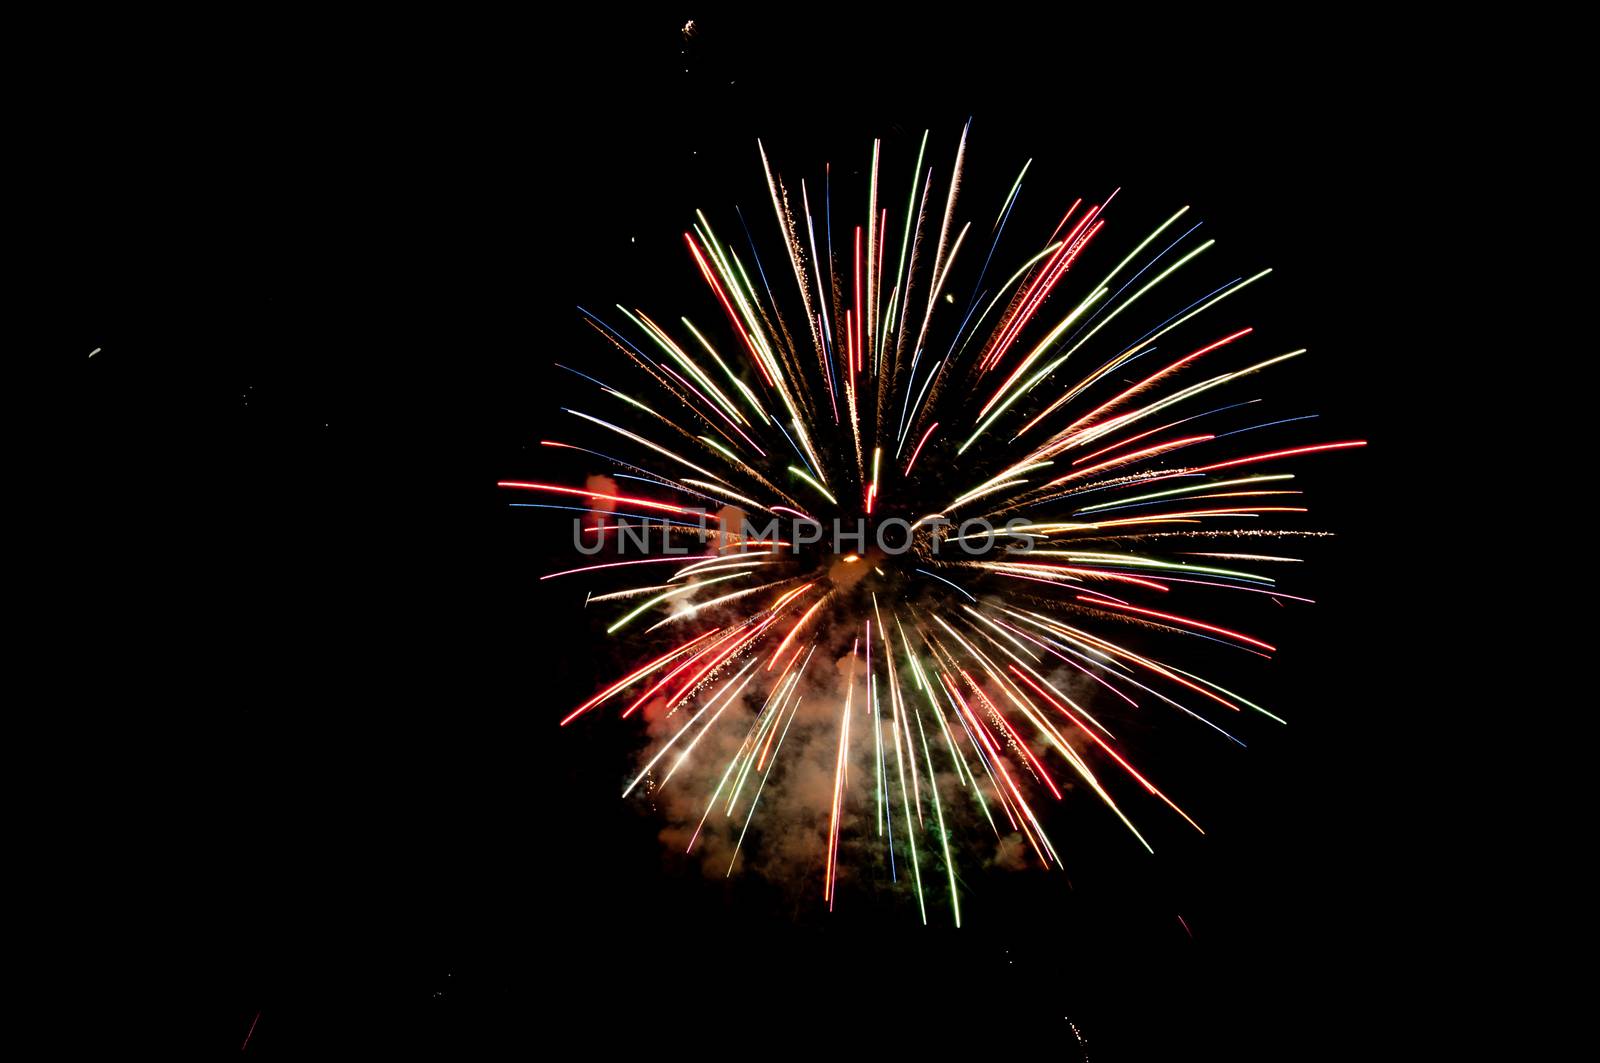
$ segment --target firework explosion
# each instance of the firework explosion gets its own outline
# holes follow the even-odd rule
[[[1004,280],[994,262],[1029,167],[1017,176],[985,236],[956,220],[967,136],[964,130],[948,181],[936,181],[923,134],[903,213],[891,214],[874,143],[863,224],[835,231],[829,174],[793,192],[759,151],[782,253],[762,257],[740,214],[747,255],[720,238],[702,212],[683,241],[720,320],[663,322],[638,309],[583,318],[615,353],[614,368],[571,373],[601,391],[609,410],[564,409],[578,438],[542,442],[610,465],[582,486],[507,480],[500,487],[565,498],[515,504],[582,512],[581,548],[611,554],[542,578],[643,576],[642,584],[591,594],[588,603],[618,610],[607,634],[638,637],[643,660],[561,717],[563,727],[601,709],[644,718],[653,743],[621,793],[672,794],[667,837],[729,875],[756,843],[768,868],[814,876],[830,911],[838,899],[842,851],[884,862],[927,923],[931,906],[961,924],[959,820],[1048,869],[1063,866],[1039,807],[1077,789],[1103,804],[1143,848],[1151,847],[1102,775],[1124,775],[1138,799],[1200,831],[1200,825],[1126,757],[1107,711],[1182,714],[1227,742],[1232,714],[1270,712],[1204,677],[1131,648],[1127,634],[1157,629],[1268,658],[1269,642],[1197,616],[1193,603],[1228,595],[1293,601],[1267,572],[1291,558],[1264,551],[1262,541],[1314,533],[1264,530],[1261,518],[1305,512],[1286,466],[1303,456],[1364,445],[1351,440],[1254,450],[1251,431],[1309,418],[1264,419],[1248,387],[1264,371],[1305,352],[1251,352],[1250,328],[1227,321],[1231,299],[1271,271],[1216,284],[1198,280],[1207,249],[1184,207],[1085,278],[1117,193],[1096,204],[1077,200]],[[661,540],[653,556],[627,556],[627,520],[654,519]],[[956,262],[983,256],[963,305],[951,289]]]

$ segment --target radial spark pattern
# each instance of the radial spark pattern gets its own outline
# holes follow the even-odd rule
[[[1207,641],[1217,653],[1273,654],[1269,641],[1205,617],[1211,599],[1302,600],[1278,587],[1281,541],[1315,532],[1271,530],[1273,520],[1304,512],[1292,467],[1301,458],[1363,445],[1359,440],[1252,448],[1256,430],[1314,418],[1269,414],[1256,388],[1270,369],[1305,352],[1256,349],[1234,299],[1270,271],[1216,283],[1187,206],[1111,252],[1112,202],[1072,202],[1007,276],[997,264],[1027,165],[989,222],[957,221],[966,132],[946,180],[925,167],[926,133],[899,213],[891,212],[874,144],[861,224],[835,229],[829,174],[789,187],[759,152],[773,217],[725,242],[702,212],[684,237],[686,259],[706,284],[700,319],[659,320],[641,309],[582,314],[611,358],[570,373],[590,397],[545,444],[608,469],[583,485],[507,480],[501,487],[550,499],[515,504],[583,511],[584,549],[606,553],[544,577],[612,580],[588,598],[588,608],[616,610],[607,633],[636,640],[643,661],[561,716],[564,727],[602,710],[647,717],[652,744],[622,794],[675,792],[700,815],[678,838],[691,853],[717,837],[716,870],[732,874],[753,838],[816,879],[823,904],[838,903],[842,847],[884,863],[926,923],[933,906],[960,926],[962,838],[991,833],[1045,868],[1063,864],[1039,805],[1078,798],[1099,802],[1147,849],[1133,813],[1155,812],[1200,825],[1130,760],[1115,719],[1166,714],[1226,743],[1237,715],[1268,710],[1143,648],[1169,635]],[[629,552],[624,526],[650,518],[657,534],[652,557]],[[834,523],[864,534],[840,545]]]

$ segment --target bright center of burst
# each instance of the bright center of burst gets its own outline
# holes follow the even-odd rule
[[[827,564],[826,575],[835,588],[842,590],[853,587],[869,575],[875,572],[882,574],[882,558],[872,554],[864,555],[858,552],[851,552],[834,556]]]

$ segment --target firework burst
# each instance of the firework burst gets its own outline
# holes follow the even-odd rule
[[[964,130],[947,179],[926,168],[926,133],[896,213],[874,143],[862,224],[835,229],[829,172],[792,188],[759,151],[772,216],[761,246],[747,227],[741,244],[725,242],[702,212],[684,235],[685,255],[707,289],[702,320],[665,320],[639,309],[583,314],[611,363],[572,375],[600,396],[567,414],[563,438],[543,442],[608,466],[584,485],[506,480],[501,487],[584,513],[582,548],[607,555],[543,578],[637,579],[587,599],[615,612],[607,633],[638,640],[641,662],[562,715],[563,727],[600,710],[647,717],[653,742],[622,795],[678,789],[699,813],[679,840],[693,853],[717,836],[716,870],[733,874],[751,836],[789,831],[826,907],[838,903],[842,848],[884,861],[925,923],[939,906],[961,925],[959,821],[1009,842],[1047,869],[1063,866],[1040,806],[1085,794],[1151,848],[1106,776],[1123,776],[1135,798],[1199,831],[1199,823],[1130,760],[1117,732],[1115,712],[1173,713],[1233,742],[1229,717],[1268,710],[1139,646],[1151,629],[1270,658],[1272,643],[1205,617],[1206,602],[1228,596],[1294,600],[1269,572],[1288,558],[1264,543],[1306,532],[1264,530],[1262,521],[1305,511],[1290,468],[1298,459],[1364,445],[1352,440],[1252,449],[1252,431],[1306,418],[1265,417],[1252,388],[1264,372],[1305,352],[1257,350],[1232,301],[1270,270],[1216,284],[1187,206],[1109,253],[1112,193],[1099,202],[1073,201],[1005,278],[995,264],[1029,167],[1019,173],[985,233],[957,216],[967,138]],[[651,557],[628,553],[628,521],[651,518],[660,537]],[[784,779],[805,804],[769,800]]]

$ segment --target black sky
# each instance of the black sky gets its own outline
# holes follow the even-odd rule
[[[532,451],[560,404],[551,361],[603,355],[573,306],[625,302],[674,309],[697,294],[679,239],[697,207],[765,221],[756,136],[785,171],[858,171],[881,136],[898,185],[924,127],[940,178],[969,115],[970,216],[992,212],[1025,158],[1040,211],[1116,187],[1152,212],[1191,202],[1232,263],[1276,268],[1253,324],[1315,357],[1286,378],[1280,411],[1322,413],[1319,438],[1390,438],[1382,380],[1395,353],[1358,305],[1393,298],[1371,282],[1381,219],[1422,193],[1391,165],[1403,133],[1381,95],[1394,61],[1376,40],[1340,27],[1298,27],[1270,40],[1215,25],[1147,26],[1072,15],[984,27],[956,19],[910,31],[896,21],[698,18],[599,13],[501,31],[409,23],[272,26],[129,50],[107,29],[92,52],[103,59],[62,126],[55,251],[41,272],[61,279],[58,320],[85,357],[69,387],[72,439],[93,521],[78,533],[97,659],[68,684],[104,709],[63,797],[76,841],[102,873],[68,876],[79,903],[103,914],[117,965],[103,998],[158,977],[170,991],[126,1028],[131,1048],[158,1040],[206,1056],[234,1051],[260,1011],[249,1052],[287,1057],[430,1046],[440,1058],[550,1042],[740,1050],[753,1002],[778,1000],[775,1037],[800,1048],[890,1051],[954,1022],[997,1049],[1050,1044],[1075,1059],[1066,1015],[1085,1033],[1091,1059],[1341,1057],[1375,1004],[1358,978],[1373,924],[1394,919],[1377,722],[1404,709],[1359,663],[1373,622],[1360,577],[1376,555],[1375,452],[1315,470],[1316,522],[1342,536],[1304,577],[1316,608],[1293,610],[1275,633],[1284,652],[1253,680],[1291,727],[1255,730],[1248,753],[1206,746],[1182,772],[1214,832],[1199,843],[1173,833],[1157,859],[1134,850],[1091,808],[1070,821],[1074,876],[981,876],[961,934],[914,928],[910,909],[844,911],[826,921],[755,883],[725,888],[663,860],[651,820],[614,799],[633,739],[621,727],[557,734],[553,721],[590,692],[605,663],[567,605],[532,586],[560,546],[539,540],[492,486],[540,470]],[[897,1013],[906,1031],[869,1032]]]

